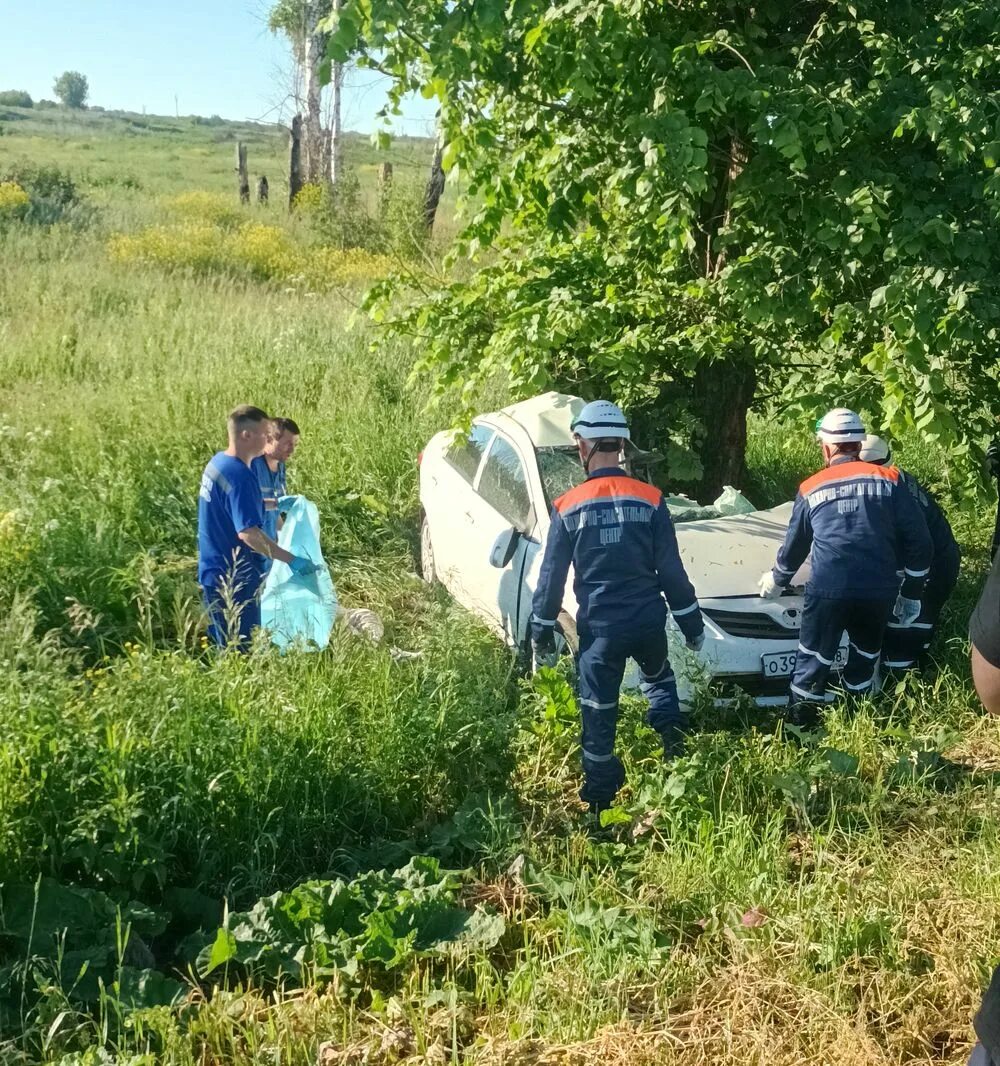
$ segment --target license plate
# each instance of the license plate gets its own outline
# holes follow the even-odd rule
[[[796,650],[786,652],[766,654],[761,656],[762,674],[766,678],[790,677],[793,672],[797,655]],[[838,648],[834,658],[833,670],[838,671],[843,669],[847,659],[847,648]]]

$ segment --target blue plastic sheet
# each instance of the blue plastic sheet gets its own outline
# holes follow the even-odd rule
[[[334,584],[324,564],[315,574],[297,577],[286,563],[275,560],[267,576],[261,598],[261,626],[270,631],[273,643],[283,648],[295,643],[305,647],[326,648],[337,614],[338,606]],[[320,540],[319,516],[317,507],[304,496],[288,497],[290,504],[277,540],[280,546],[294,555],[304,557],[318,564],[323,564]]]

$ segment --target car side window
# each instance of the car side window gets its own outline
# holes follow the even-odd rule
[[[494,434],[491,428],[481,425],[474,425],[468,435],[456,437],[455,441],[450,445],[446,453],[447,462],[455,469],[471,484],[474,480],[482,458]]]
[[[498,434],[489,453],[480,478],[478,492],[490,505],[521,531],[527,531],[531,521],[532,509],[527,480],[520,458],[512,446]]]

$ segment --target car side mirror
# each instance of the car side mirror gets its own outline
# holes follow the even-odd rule
[[[490,554],[490,565],[499,569],[505,569],[514,556],[521,533],[516,529],[511,527],[499,534],[493,544]]]

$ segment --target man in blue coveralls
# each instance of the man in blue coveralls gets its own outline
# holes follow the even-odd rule
[[[817,435],[827,467],[801,483],[788,529],[774,568],[761,577],[760,593],[763,598],[779,599],[811,552],[811,575],[805,593],[798,652],[790,687],[790,717],[806,725],[815,724],[820,704],[827,702],[827,683],[842,634],[846,631],[850,646],[841,684],[849,694],[860,695],[873,689],[886,625],[892,616],[904,628],[920,615],[920,598],[930,567],[933,549],[926,522],[897,469],[861,462],[858,456],[867,433],[857,413],[836,408],[817,423]]]
[[[293,454],[299,442],[300,432],[296,422],[287,418],[276,418],[271,421],[271,427],[263,453],[252,460],[250,467],[259,484],[264,512],[264,530],[271,539],[276,541],[281,525],[280,500],[287,495],[286,464]]]
[[[910,492],[922,511],[933,543],[933,558],[928,578],[921,597],[921,611],[911,626],[904,627],[894,620],[888,622],[882,650],[882,663],[885,668],[902,671],[914,669],[927,657],[941,611],[956,586],[960,570],[961,552],[946,516],[933,495],[909,472],[899,469],[900,480]],[[872,435],[865,437],[860,454],[861,460],[880,466],[891,465],[891,452],[886,440]]]
[[[609,806],[624,782],[624,768],[614,752],[620,690],[628,658],[639,664],[642,690],[649,701],[648,724],[662,736],[665,759],[681,752],[688,721],[679,704],[676,683],[668,657],[665,596],[690,649],[699,651],[704,642],[704,625],[696,595],[680,560],[675,533],[661,491],[628,475],[619,467],[619,456],[630,437],[628,423],[618,406],[603,400],[587,404],[571,426],[587,479],[554,502],[544,557],[533,602],[532,636],[536,660],[545,661],[555,655],[554,625],[561,607],[569,566],[573,564],[579,641],[578,672],[582,728],[582,760],[584,783],[580,794],[600,826],[600,813]]]
[[[275,558],[288,563],[294,573],[303,576],[317,571],[317,566],[280,548],[264,531],[264,515],[259,485],[250,468],[251,461],[263,453],[271,423],[266,414],[260,409],[245,404],[233,410],[228,419],[228,450],[216,454],[206,465],[200,486],[198,516],[199,544],[198,579],[209,616],[209,637],[222,648],[233,644],[243,651],[248,647],[252,629],[260,625],[259,591],[266,562]]]

